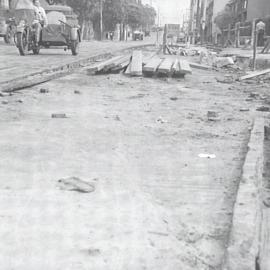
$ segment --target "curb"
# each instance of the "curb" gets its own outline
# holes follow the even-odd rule
[[[45,69],[38,72],[33,73],[7,81],[0,83],[0,92],[11,92],[34,86],[43,83],[71,73],[76,69],[80,68],[80,67],[89,65],[92,61],[101,60],[111,57],[113,53],[119,52],[132,49],[149,47],[155,44],[145,44],[143,45],[138,45],[125,48],[107,53],[97,54],[87,58],[85,58],[72,62],[59,66],[54,67],[49,69]]]
[[[260,232],[262,219],[261,198],[260,193],[263,179],[262,178],[263,170],[264,132],[264,118],[257,118],[254,123],[252,129],[245,162],[243,167],[242,178],[240,183],[236,200],[234,207],[232,225],[229,242],[226,252],[222,270],[255,270],[259,254],[260,238]]]

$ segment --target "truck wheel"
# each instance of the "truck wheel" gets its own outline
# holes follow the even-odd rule
[[[22,56],[26,55],[27,51],[28,44],[27,39],[27,35],[26,31],[24,31],[16,34],[17,46],[19,50],[21,56],[22,54]]]

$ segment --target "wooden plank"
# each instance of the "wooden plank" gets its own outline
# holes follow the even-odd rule
[[[126,55],[124,56],[117,61],[115,63],[115,67],[119,67],[117,66],[121,67],[122,65],[122,63],[129,61],[130,61],[131,57],[131,55]]]
[[[261,234],[262,232],[261,238],[262,244],[261,242],[260,259],[260,270],[269,270],[270,268],[270,255],[269,257],[270,251],[270,209],[265,207],[263,209],[262,221],[262,225]]]
[[[123,56],[118,56],[114,57],[105,61],[98,63],[97,63],[92,66],[87,68],[87,73],[90,74],[94,72],[96,72],[100,71],[105,68],[109,66],[113,66],[113,63],[121,58]]]
[[[147,64],[151,59],[157,55],[157,51],[153,53],[149,56],[148,57],[144,57],[143,59],[143,66]]]
[[[126,75],[130,75],[131,73],[131,63],[130,63],[125,71],[124,75],[125,74]]]
[[[172,72],[172,66],[174,63],[173,64],[173,59],[167,58],[165,58],[163,62],[162,62],[158,68],[157,72],[160,73],[164,74],[168,74]]]
[[[135,50],[132,54],[132,58],[130,70],[132,76],[142,76],[142,51]]]
[[[200,64],[192,62],[189,62],[190,67],[197,69],[208,70],[212,70],[212,67],[210,66]]]
[[[270,73],[270,69],[265,69],[265,70],[253,72],[247,75],[240,77],[239,80],[240,81],[253,78],[255,77],[269,73]]]
[[[177,76],[178,75],[180,75],[180,71],[179,60],[177,59],[176,58],[173,64],[172,69],[173,74]]]
[[[189,63],[185,60],[179,60],[179,65],[180,73],[187,74],[192,74],[192,71]]]
[[[149,62],[146,62],[148,63],[144,66],[143,67],[143,72],[146,73],[151,74],[155,73],[162,62],[163,60],[157,57],[152,58]]]
[[[130,61],[131,57],[130,55],[126,56],[122,57],[124,58],[118,59],[120,60],[116,62],[114,67],[112,68],[111,69],[112,72],[118,72],[122,70],[128,66],[131,60]]]
[[[120,64],[119,64],[111,69],[112,72],[115,72],[120,71],[124,69],[128,66],[129,66],[130,62],[130,60],[126,60],[128,61],[123,62]]]

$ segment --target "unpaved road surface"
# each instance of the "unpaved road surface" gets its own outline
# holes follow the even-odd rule
[[[147,37],[144,41],[138,41],[116,42],[107,41],[101,42],[94,41],[88,42],[82,42],[80,45],[79,54],[76,56],[72,56],[70,51],[64,51],[62,47],[55,47],[48,49],[42,48],[39,55],[34,55],[30,52],[28,56],[20,56],[17,48],[13,45],[7,45],[0,41],[0,83],[6,81],[14,79],[18,77],[25,76],[29,74],[53,68],[66,64],[93,56],[99,54],[110,53],[119,50],[134,46],[146,45],[155,43],[155,37],[152,35],[151,37]]]
[[[111,269],[115,270],[162,269],[208,270],[220,269],[230,230],[233,207],[253,118],[257,114],[253,111],[263,101],[254,96],[248,98],[251,92],[267,90],[267,84],[262,84],[260,90],[249,84],[222,84],[216,82],[217,72],[194,70],[193,74],[181,79],[133,78],[117,75],[87,76],[81,71],[54,81],[16,93],[11,96],[0,98],[0,145],[1,153],[0,167],[0,270],[62,270]],[[95,186],[95,192],[84,194],[59,187],[58,180],[67,177],[79,177]],[[207,111],[215,111],[219,118],[208,122]],[[67,118],[50,118],[53,113],[66,114]],[[216,155],[214,159],[199,157],[200,153]],[[50,90],[44,94],[39,93],[41,87]]]

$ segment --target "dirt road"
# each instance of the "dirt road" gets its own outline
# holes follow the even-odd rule
[[[0,239],[0,268],[7,270],[77,270],[96,269],[131,270],[159,268],[169,270],[173,269],[198,270],[220,269],[228,239],[232,216],[232,211],[253,119],[255,114],[254,110],[262,101],[256,98],[248,99],[250,92],[267,90],[267,84],[256,90],[254,85],[240,84],[222,84],[216,82],[217,72],[195,70],[184,79],[131,78],[120,75],[87,76],[80,71],[69,76],[0,99],[0,147],[2,155],[0,177]],[[67,177],[79,177],[95,186],[95,191],[87,194],[66,190],[59,186],[58,180]],[[218,116],[217,121],[208,121],[208,111],[215,111]],[[65,113],[68,118],[56,119],[50,115]],[[214,159],[200,157],[199,154],[212,154]],[[40,94],[40,88],[49,89],[48,93]]]
[[[110,53],[119,50],[134,46],[138,46],[155,43],[155,38],[154,36],[148,37],[143,41],[112,42],[111,41],[97,42],[99,41],[83,42],[80,44],[79,55],[75,56],[72,56],[70,51],[64,51],[62,47],[56,47],[48,49],[42,48],[39,56],[30,53],[24,57],[19,55],[18,50],[14,45],[7,45],[0,41],[0,83],[8,80],[12,80],[18,77],[26,76],[26,75],[44,70],[49,69],[83,59],[88,58],[97,54]]]

